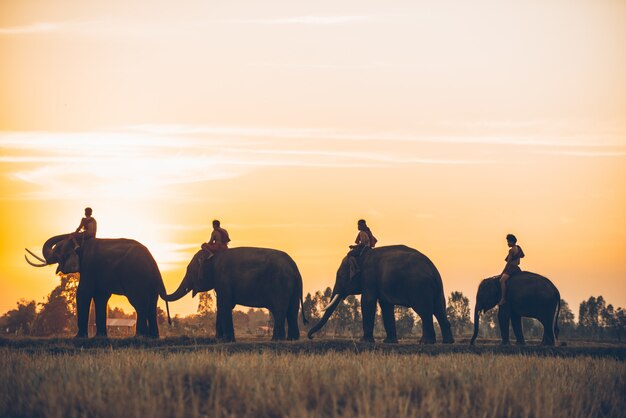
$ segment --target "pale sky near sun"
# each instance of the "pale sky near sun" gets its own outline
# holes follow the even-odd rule
[[[303,274],[305,293],[332,286],[337,266],[356,234],[356,220],[365,218],[382,245],[402,243],[428,254],[442,274],[446,294],[459,289],[473,301],[479,280],[501,272],[507,249],[504,235],[514,232],[526,254],[521,267],[550,277],[576,313],[581,300],[602,294],[611,304],[626,307],[626,1],[307,1],[252,1],[124,2],[3,0],[0,9],[0,314],[12,309],[19,298],[42,300],[59,282],[53,267],[36,269],[24,263],[24,247],[38,252],[47,237],[76,229],[86,205],[93,207],[100,237],[134,237],[152,250],[170,292],[176,288],[193,253],[211,235],[210,221],[217,217],[232,236],[232,246],[260,246],[286,250],[295,260]],[[189,296],[169,305],[173,314],[195,313],[198,302]],[[111,302],[128,308],[122,296]]]

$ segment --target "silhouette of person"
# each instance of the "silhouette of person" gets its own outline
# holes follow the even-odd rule
[[[213,220],[212,224],[213,228],[210,238],[208,242],[202,244],[201,248],[209,253],[208,258],[210,258],[217,252],[225,250],[228,248],[228,243],[231,241],[228,232],[223,228],[221,228],[219,220]]]
[[[74,249],[76,250],[80,248],[84,241],[88,239],[95,238],[97,230],[97,224],[96,220],[92,216],[92,209],[88,206],[84,211],[85,215],[82,219],[78,227],[75,232],[70,235],[74,244]],[[78,240],[80,240],[80,245],[78,241]]]
[[[365,249],[370,248],[374,248],[377,242],[377,240],[372,233],[370,229],[367,225],[365,219],[360,219],[357,224],[358,232],[357,236],[355,240],[355,245],[351,245],[352,252],[357,253],[361,255]]]
[[[364,253],[372,248],[377,244],[377,240],[372,233],[365,220],[360,219],[357,224],[358,230],[359,231],[355,240],[355,245],[350,245],[350,250],[348,253],[348,262],[350,267],[351,277],[357,274],[360,270],[359,264],[356,257],[361,257]]]
[[[506,236],[507,244],[510,248],[505,260],[506,264],[500,278],[501,292],[501,298],[497,305],[499,306],[505,304],[506,281],[513,275],[521,271],[520,266],[520,261],[525,255],[521,247],[517,245],[517,239],[513,234],[509,234]]]

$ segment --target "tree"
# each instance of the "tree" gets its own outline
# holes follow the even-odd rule
[[[302,309],[304,314],[309,321],[315,321],[319,320],[318,312],[317,312],[313,298],[310,293],[307,293],[306,297],[304,298],[303,303]],[[305,325],[301,323],[302,326]],[[301,318],[298,319],[301,321]]]
[[[599,296],[596,298],[592,296],[586,301],[581,302],[579,309],[579,327],[584,335],[598,338],[602,331],[603,324],[602,312],[607,308],[603,297]]]
[[[345,298],[346,303],[350,312],[351,318],[351,323],[347,326],[351,336],[358,336],[362,329],[362,321],[361,306],[359,298],[358,299],[355,295],[351,295]]]
[[[79,280],[79,274],[70,274],[66,275],[60,275],[61,283],[47,296],[47,302],[41,304],[41,309],[34,322],[33,331],[36,335],[41,335],[45,336],[63,333],[76,322],[71,320],[76,318],[76,310],[75,295]]]
[[[481,334],[489,338],[500,338],[500,331],[498,317],[498,309],[491,309],[484,313],[483,313],[480,319],[480,325],[479,329]]]
[[[617,311],[616,313],[617,321],[617,337],[620,343],[626,330],[626,310],[620,307]]]
[[[0,318],[0,328],[8,333],[20,335],[29,335],[36,317],[36,301],[27,301],[23,299],[17,302],[17,308],[9,311]]]
[[[199,301],[197,311],[198,314],[204,316],[208,316],[213,313],[215,313],[215,301],[213,295],[213,290],[208,292],[199,292]]]
[[[413,329],[415,321],[410,309],[406,307],[402,306],[396,306],[394,310],[395,315],[396,319],[396,329],[398,338],[405,338],[412,334],[411,333]]]
[[[558,323],[560,331],[560,335],[563,336],[572,335],[575,329],[575,321],[574,315],[570,308],[568,303],[564,300],[562,298],[560,302],[561,306],[558,318]]]
[[[452,328],[458,336],[459,335],[470,329],[472,325],[470,314],[470,310],[469,299],[462,294],[462,292],[455,291],[449,296],[446,311],[447,316]]]

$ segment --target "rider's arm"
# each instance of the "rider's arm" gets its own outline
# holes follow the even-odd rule
[[[75,232],[77,232],[77,233],[81,231],[84,227],[84,222],[85,218],[82,218],[80,223],[78,227]]]

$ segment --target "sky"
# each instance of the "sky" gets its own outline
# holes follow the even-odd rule
[[[218,218],[230,233],[233,245],[283,249],[293,257],[302,272],[305,293],[332,286],[338,265],[355,237],[357,220],[365,217],[381,245],[406,244],[428,255],[442,274],[445,292],[462,291],[473,304],[480,279],[501,273],[507,251],[505,235],[514,232],[526,254],[521,268],[550,277],[574,310],[589,296],[603,295],[609,303],[626,308],[626,2],[620,1],[332,1],[189,1],[182,3],[159,1],[96,2],[3,0],[0,9],[0,313],[11,310],[21,298],[41,302],[59,282],[52,267],[35,269],[24,262],[24,247],[37,252],[48,237],[76,229],[86,206],[93,207],[100,237],[134,238],[149,248],[160,267],[168,292],[176,289],[193,254],[210,235],[212,219]],[[190,315],[198,306],[190,295],[169,305],[173,314]],[[110,304],[130,309],[124,297],[117,297]]]

